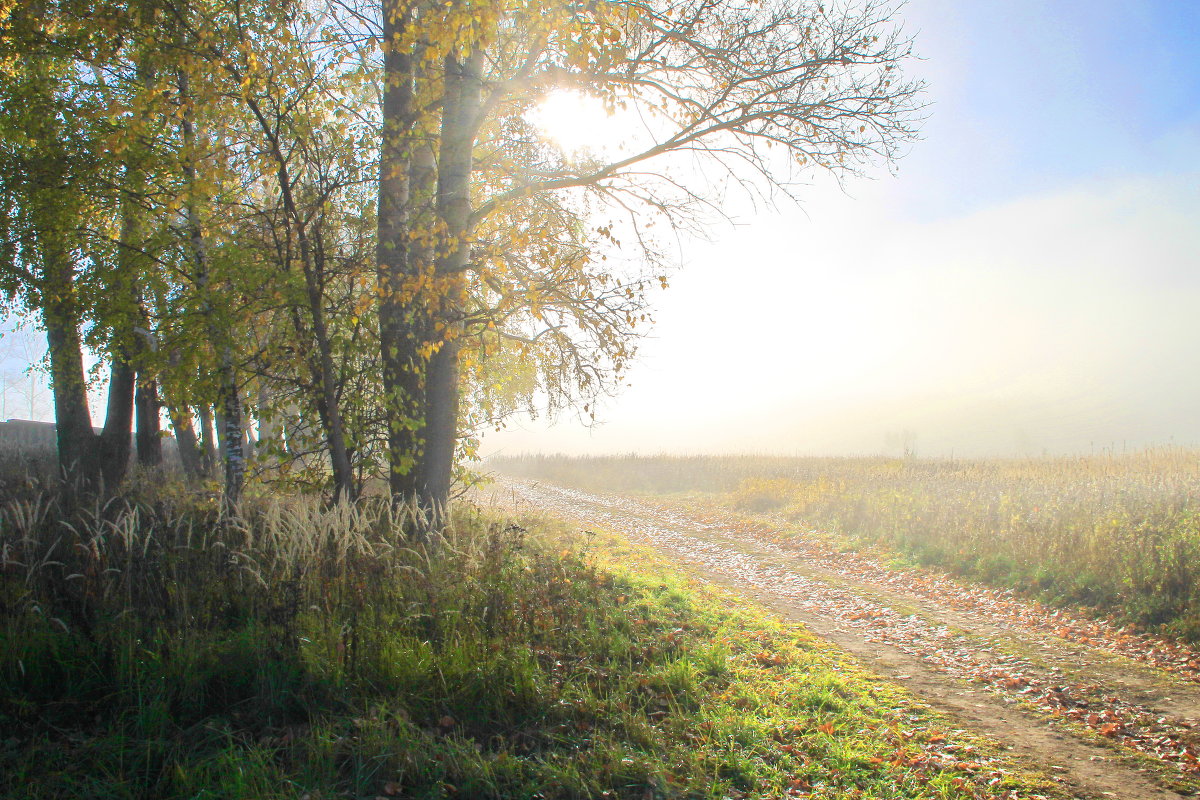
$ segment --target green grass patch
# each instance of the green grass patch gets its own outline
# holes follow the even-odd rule
[[[238,521],[223,520],[209,501],[180,497],[67,511],[43,497],[6,507],[0,585],[0,793],[9,798],[488,798],[999,797],[1020,783],[970,742],[950,742],[937,719],[897,688],[879,683],[800,631],[714,589],[689,583],[646,555],[601,535],[582,545],[545,522],[517,524],[463,510],[444,542],[421,544],[403,536],[401,521],[387,507],[327,508],[299,499],[250,503]]]

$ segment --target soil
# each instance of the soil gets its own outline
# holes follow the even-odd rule
[[[600,528],[652,546],[694,574],[755,600],[850,653],[882,678],[893,680],[951,718],[957,727],[978,734],[1052,775],[1075,797],[1150,800],[1200,796],[1200,671],[1191,651],[1077,614],[1066,614],[999,591],[931,572],[891,568],[863,554],[838,551],[828,539],[719,508],[681,501],[588,493],[546,483],[504,479],[495,495],[579,525],[583,529]]]

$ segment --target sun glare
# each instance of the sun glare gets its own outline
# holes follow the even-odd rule
[[[589,152],[600,153],[617,148],[633,131],[631,123],[623,114],[609,114],[600,99],[580,92],[561,90],[550,94],[528,114],[528,120],[539,129],[544,137],[570,155],[577,155]]]

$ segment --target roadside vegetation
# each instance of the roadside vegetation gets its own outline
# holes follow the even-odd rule
[[[895,687],[880,685],[808,636],[712,589],[688,584],[649,557],[596,534],[585,541],[544,520],[510,520],[460,506],[444,537],[414,542],[388,503],[327,506],[306,497],[246,497],[237,519],[224,514],[219,496],[134,486],[125,498],[69,506],[31,483],[8,480],[0,534],[0,769],[6,777],[0,795],[16,798],[651,797],[1008,797],[1022,785],[976,744],[942,730],[940,721]]]
[[[904,559],[1024,593],[1052,603],[1082,605],[1154,631],[1200,642],[1200,452],[1174,448],[1076,458],[963,460],[862,458],[702,457],[514,457],[491,462],[501,472],[595,490],[657,494],[697,493],[742,512],[771,515],[796,536],[829,534],[851,547],[884,549]]]

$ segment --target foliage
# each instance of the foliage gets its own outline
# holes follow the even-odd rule
[[[520,410],[583,407],[618,387],[650,320],[648,292],[666,284],[672,262],[663,243],[677,230],[704,230],[735,186],[763,201],[794,192],[813,168],[851,176],[871,162],[892,163],[916,134],[921,86],[900,74],[913,56],[891,5],[870,0],[829,9],[817,3],[613,0],[589,4],[392,0],[299,4],[278,0],[43,0],[0,6],[0,283],[9,310],[30,313],[48,332],[62,468],[115,486],[124,474],[133,404],[138,403],[139,459],[154,464],[161,399],[194,480],[211,470],[219,438],[232,508],[245,475],[355,498],[372,477],[386,477],[396,498],[444,508],[455,458],[471,450],[465,437]],[[589,98],[633,123],[612,152],[564,152],[533,121],[540,105],[565,91]],[[104,434],[95,446],[85,390],[85,346],[112,370]]]

